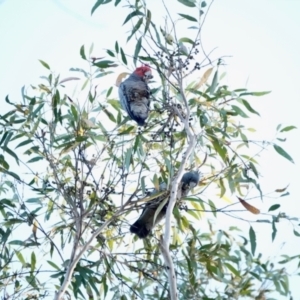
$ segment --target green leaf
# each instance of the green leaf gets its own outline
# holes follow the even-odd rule
[[[106,281],[106,277],[104,277],[102,278],[102,282],[104,293],[104,299],[106,297],[108,290],[108,286]]]
[[[110,50],[105,51],[110,55],[110,56],[115,57],[115,54]]]
[[[260,116],[260,114],[252,108],[250,104],[248,103],[249,102],[243,99],[241,99],[241,102],[247,109],[249,111],[252,113],[256,114]]]
[[[0,155],[0,163],[7,171],[9,169],[9,165],[6,161],[3,155],[1,153]]]
[[[201,217],[200,216],[199,212],[195,212],[191,210],[187,210],[187,213],[194,217],[195,219],[200,220]]]
[[[117,40],[115,43],[115,49],[116,53],[119,53],[119,46]]]
[[[5,143],[4,141],[3,147],[6,147],[11,139],[13,135],[13,132],[10,131],[6,136]],[[16,139],[16,138],[17,137],[13,138]]]
[[[109,97],[113,89],[113,87],[110,87],[107,92],[106,97],[107,99]]]
[[[279,196],[282,197],[289,196],[290,194],[291,193],[287,192],[281,195]]]
[[[129,168],[131,160],[132,152],[132,148],[128,148],[130,149],[127,149],[125,156],[125,167],[127,170],[128,172],[129,170]]]
[[[7,244],[12,245],[24,246],[25,243],[23,241],[19,240],[14,240],[12,241],[11,241]]]
[[[298,237],[300,237],[300,233],[295,230],[293,230],[294,235]]]
[[[71,110],[72,114],[74,117],[75,121],[79,120],[78,119],[78,113],[76,107],[73,105],[71,105]]]
[[[35,118],[38,112],[43,108],[44,104],[43,102],[42,104],[41,104],[34,110],[30,116],[31,118]]]
[[[7,174],[11,176],[20,181],[20,177],[16,174],[13,172],[11,172],[2,168],[0,168],[0,172]]]
[[[276,210],[281,206],[279,204],[275,204],[271,206],[268,211],[270,211],[268,212]]]
[[[98,0],[94,5],[92,8],[91,12],[91,16],[97,8],[105,1],[103,0]]]
[[[140,37],[137,42],[135,49],[133,61],[134,61],[134,65],[136,65],[137,60],[139,53],[141,49],[142,43],[142,38]]]
[[[117,122],[115,117],[111,112],[106,109],[103,110],[110,120],[115,123]]]
[[[121,53],[121,57],[124,64],[127,65],[127,60],[125,54],[126,53],[124,53],[122,48],[120,48]]]
[[[231,265],[229,263],[225,263],[226,267],[235,275],[238,277],[242,277],[241,276],[237,269],[236,269]]]
[[[289,280],[287,275],[283,274],[280,278],[280,283],[284,290],[284,295],[287,296],[288,296],[290,288],[289,290]]]
[[[94,43],[92,43],[89,50],[89,55],[91,55],[93,51],[94,45]]]
[[[27,162],[27,163],[31,163],[39,161],[44,159],[44,157],[40,156],[36,156],[38,157],[35,157],[31,159],[28,161]]]
[[[266,91],[264,92],[249,92],[241,93],[240,96],[248,95],[253,96],[261,96],[271,93],[271,91]]]
[[[216,70],[216,71],[213,78],[212,82],[208,90],[210,94],[214,94],[215,91],[218,84],[218,70]]]
[[[82,90],[84,90],[89,82],[91,81],[89,80],[91,79],[87,78],[84,83],[81,89]]]
[[[128,15],[125,20],[123,24],[123,25],[127,23],[130,19],[136,16],[143,16],[145,15],[141,12],[137,10],[133,12]]]
[[[26,203],[33,203],[42,205],[42,203],[40,199],[41,198],[30,198],[26,200]]]
[[[277,153],[279,154],[291,162],[294,163],[293,159],[292,158],[284,149],[279,146],[275,144],[273,146]]]
[[[82,45],[80,49],[80,54],[82,58],[82,59],[86,60],[85,52],[84,45]]]
[[[201,8],[203,8],[207,6],[207,3],[204,1],[202,1],[201,4]]]
[[[179,2],[186,6],[191,7],[195,7],[196,6],[194,2],[195,1],[187,0],[178,0],[178,2]]]
[[[255,255],[256,245],[256,236],[255,232],[252,227],[251,225],[250,227],[249,234],[251,247],[251,251],[253,256]]]
[[[278,124],[276,128],[277,131],[281,128],[282,124]]]
[[[112,71],[106,71],[104,72],[103,70],[102,72],[98,74],[95,78],[100,78],[113,73]],[[93,102],[92,100],[91,102]],[[94,98],[93,99],[94,101]]]
[[[35,270],[36,264],[36,257],[34,252],[32,252],[31,255],[31,271],[33,272]]]
[[[5,226],[9,226],[17,224],[25,223],[24,220],[19,219],[15,218],[12,218],[7,221],[1,224],[4,224]]]
[[[49,70],[50,70],[50,66],[45,62],[41,60],[39,60],[42,65]]]
[[[255,166],[252,162],[249,162],[249,165],[251,169],[257,178],[259,177],[258,171],[257,170]]]
[[[155,32],[156,36],[156,40],[161,46],[161,41],[159,33],[157,29],[156,28],[155,24],[152,22],[151,21],[151,26],[152,26]]]
[[[18,157],[15,152],[11,150],[7,147],[6,146],[2,146],[1,148],[10,155],[15,158],[16,161],[19,166],[19,162]]]
[[[236,113],[242,117],[247,118],[249,117],[244,113],[242,109],[237,106],[233,105],[231,107]]]
[[[145,34],[149,29],[150,24],[151,20],[151,16],[152,18],[151,13],[151,11],[149,10],[147,10],[146,23],[144,33]]]
[[[184,37],[182,38],[181,39],[180,37],[179,42],[185,43],[183,42],[189,43],[193,45],[194,45],[194,41],[188,38]]]
[[[284,127],[284,128],[280,130],[280,132],[291,131],[289,130],[297,129],[297,127],[293,126],[286,126],[288,127]]]
[[[114,5],[117,6],[121,1],[122,0],[116,0]]]
[[[139,56],[138,58],[141,60],[155,63],[156,61],[154,58],[150,57]]]
[[[70,71],[79,72],[83,73],[85,77],[87,77],[88,79],[89,75],[85,70],[78,68],[70,68]]]
[[[7,130],[3,135],[0,142],[0,145],[4,142],[6,138],[9,134],[9,133]],[[13,134],[10,134],[10,139],[12,135]]]
[[[134,27],[130,35],[127,39],[127,43],[131,38],[138,30],[141,26],[143,22],[143,18],[140,18],[139,20]],[[122,49],[120,50],[122,51]],[[122,52],[120,53],[122,54]]]
[[[185,14],[181,14],[179,13],[180,16],[190,21],[194,22],[198,22],[197,19],[191,16]]]
[[[120,107],[120,103],[119,101],[114,99],[111,99],[106,102],[108,103],[117,111],[119,111],[121,106]]]
[[[214,202],[213,202],[210,200],[208,200],[209,204],[210,207],[214,216],[216,217],[216,210],[217,210],[215,205]]]
[[[51,261],[48,260],[47,262],[48,262],[50,266],[51,264],[51,266],[59,271],[60,271],[60,268],[55,264]]]
[[[135,127],[136,126],[130,126],[124,130],[119,132],[120,135],[123,135],[128,134],[132,131],[134,131]]]
[[[275,219],[273,216],[272,225],[272,242],[273,242],[276,236],[277,231],[275,223]]]
[[[108,60],[105,60],[101,61],[93,64],[96,66],[100,68],[100,69],[112,67],[116,67],[117,65],[112,61]]]
[[[221,199],[224,195],[226,191],[226,189],[224,185],[223,179],[221,177],[219,181],[220,185],[220,189],[221,189],[220,193],[220,197]]]
[[[222,144],[221,146],[220,142],[216,139],[212,141],[212,144],[215,150],[221,157],[225,163],[228,163],[228,155],[226,147],[225,148]]]
[[[15,251],[15,253],[17,257],[24,267],[26,264],[25,260],[21,252],[17,251]]]

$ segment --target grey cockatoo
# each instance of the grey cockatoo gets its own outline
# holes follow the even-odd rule
[[[165,216],[168,204],[168,201],[161,209],[159,213],[155,216],[156,211],[160,204],[160,203],[170,196],[165,193],[155,198],[147,203],[140,216],[136,222],[130,227],[130,231],[135,234],[140,238],[144,238],[148,236],[151,231]],[[200,174],[196,171],[191,171],[184,174],[181,181],[177,195],[177,199],[182,199],[188,195],[189,191],[197,185],[200,179]],[[160,192],[166,191],[166,184],[162,183],[160,186],[159,191],[155,190],[149,195],[154,195]]]

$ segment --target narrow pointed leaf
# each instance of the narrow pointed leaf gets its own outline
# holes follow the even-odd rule
[[[273,217],[272,224],[272,242],[273,242],[276,236],[277,230],[275,223],[275,219]]]
[[[36,264],[36,257],[34,252],[32,252],[31,257],[31,271],[33,272],[35,270]]]
[[[135,48],[134,57],[133,62],[134,60],[134,65],[136,65],[137,60],[139,53],[141,49],[142,43],[142,38],[139,38],[138,42],[137,43]]]
[[[182,37],[184,38],[180,38],[179,41],[180,42],[185,43],[183,42],[189,43],[193,45],[194,45],[194,41],[186,37]]]
[[[144,33],[146,33],[149,29],[150,24],[151,20],[151,11],[149,10],[147,10],[146,23]]]
[[[49,70],[50,70],[50,66],[45,62],[41,60],[39,60],[42,65]]]
[[[83,59],[86,60],[85,52],[84,45],[82,45],[80,49],[80,54]]]
[[[91,16],[97,8],[105,1],[103,0],[98,0],[94,5],[92,8],[91,12]]]
[[[24,267],[26,263],[24,258],[22,254],[20,253],[22,252],[16,251],[15,253],[17,257]]]
[[[145,15],[141,12],[137,10],[133,12],[128,15],[125,20],[123,24],[123,25],[127,23],[130,19],[136,16],[143,16]]]
[[[236,113],[242,117],[247,118],[248,118],[248,117],[241,108],[237,107],[239,106],[232,105],[231,107]]]
[[[256,114],[259,116],[260,114],[252,108],[248,101],[247,101],[243,99],[241,100],[243,101],[241,101],[244,106],[246,107],[249,112]]]
[[[120,48],[121,53],[121,57],[124,64],[127,65],[127,60],[124,52],[122,48]]]
[[[196,6],[194,2],[195,1],[189,0],[178,0],[178,2],[179,2],[186,6],[191,7],[195,7]]]
[[[280,206],[279,204],[275,204],[271,206],[268,211],[270,211],[268,212],[276,210],[281,207]]]
[[[198,22],[197,19],[189,15],[183,14],[181,14],[179,13],[180,16],[190,21],[197,22]]]
[[[127,42],[129,41],[134,34],[138,31],[141,26],[143,22],[143,18],[140,18],[134,27],[129,37],[127,38]],[[121,50],[121,56],[122,54],[122,48]],[[123,56],[122,59],[123,61]]]
[[[280,130],[280,132],[291,131],[289,130],[297,129],[297,127],[295,126],[286,126],[288,127],[284,127],[284,128]]]
[[[275,144],[273,146],[277,153],[279,154],[291,162],[294,163],[293,159],[292,158],[284,149],[279,146]]]
[[[250,241],[251,247],[251,252],[253,256],[255,255],[256,245],[256,236],[255,232],[252,227],[251,225],[249,232]]]

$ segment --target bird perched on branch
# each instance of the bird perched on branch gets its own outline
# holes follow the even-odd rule
[[[136,222],[130,227],[130,231],[135,234],[140,238],[146,238],[154,227],[164,218],[167,210],[168,202],[162,207],[160,211],[156,214],[156,212],[160,205],[169,195],[167,192],[155,198],[147,203],[140,216]],[[190,190],[196,186],[200,180],[200,176],[199,172],[195,171],[191,171],[184,174],[179,185],[177,195],[177,199],[180,200],[187,196]],[[155,190],[149,195],[152,196],[158,193],[161,194],[160,192],[167,191],[165,182],[160,185],[159,191]],[[155,214],[157,215],[155,219]]]
[[[151,69],[148,65],[144,65],[137,68],[125,81],[120,84],[119,89],[119,96],[122,108],[126,111],[130,118],[137,122],[138,125],[141,126],[145,125],[145,121],[148,117],[149,113],[150,101],[150,90],[147,84],[150,79],[153,78],[152,74]]]

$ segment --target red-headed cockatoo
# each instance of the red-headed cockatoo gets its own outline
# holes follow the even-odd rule
[[[138,67],[125,81],[120,84],[119,89],[119,96],[122,108],[126,111],[130,118],[137,122],[138,125],[141,126],[145,125],[145,120],[148,118],[150,105],[150,90],[147,84],[149,79],[153,78],[151,71],[151,68],[147,65],[143,65],[145,66]]]

